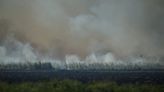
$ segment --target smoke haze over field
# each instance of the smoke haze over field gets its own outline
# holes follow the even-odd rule
[[[0,53],[1,57],[10,56],[17,54],[18,56],[22,55],[27,58],[30,57],[34,60],[38,57],[33,53],[39,52],[39,55],[42,54],[61,60],[69,55],[76,55],[80,57],[80,58],[84,58],[91,54],[95,53],[97,55],[103,55],[109,52],[113,54],[115,58],[124,58],[128,57],[141,55],[147,57],[163,57],[164,55],[164,4],[164,0],[0,0],[0,40],[1,44]],[[15,39],[8,41],[13,34]],[[28,52],[32,56],[25,56]],[[16,43],[15,47],[12,43]]]

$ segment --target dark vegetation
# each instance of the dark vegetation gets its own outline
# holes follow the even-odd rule
[[[94,81],[86,83],[83,83],[79,81],[73,80],[49,80],[51,81],[46,81],[30,82],[12,83],[0,82],[0,92],[164,92],[164,85],[162,84],[136,84],[118,84],[114,82],[104,81]]]
[[[17,64],[15,65],[11,64],[5,65],[0,65],[0,80],[3,81],[13,82],[30,81],[50,80],[52,79],[63,80],[65,79],[78,80],[82,82],[88,82],[97,80],[104,81],[109,81],[113,80],[117,82],[118,83],[137,83],[135,82],[142,83],[155,83],[160,84],[164,83],[164,70],[162,69],[121,69],[90,69],[88,70],[80,69],[75,70],[77,69],[72,70],[66,69],[56,69],[52,67],[50,63],[34,63],[36,64],[21,65]]]
[[[35,63],[37,64],[19,65],[0,65],[0,92],[164,92],[164,70],[162,69],[141,69],[137,68],[133,69],[93,69],[88,70],[80,69],[82,70],[76,69],[78,70],[59,69],[55,69],[48,63]]]
[[[3,81],[15,82],[28,81],[37,81],[44,80],[57,79],[62,80],[67,79],[78,80],[82,82],[87,82],[100,80],[101,81],[110,81],[112,80],[117,82],[118,83],[137,83],[135,82],[142,83],[149,83],[160,84],[164,83],[164,72],[162,71],[94,71],[74,70],[41,70],[29,71],[31,70],[26,71],[22,70],[24,71],[18,70],[20,71],[11,70],[9,71],[1,71],[0,74],[0,80]]]

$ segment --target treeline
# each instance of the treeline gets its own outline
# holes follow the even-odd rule
[[[0,64],[0,69],[1,71],[6,70],[49,70],[54,68],[52,67],[51,63],[44,63],[38,62],[40,63],[35,63],[21,64],[7,64],[3,65],[5,64]]]
[[[164,69],[163,65],[159,64],[135,64],[131,63],[121,64],[109,63],[111,64],[107,63],[90,63],[92,64],[83,63],[81,64],[76,63],[72,64],[66,65],[66,69],[71,70],[164,70]]]
[[[163,65],[159,64],[133,64],[129,63],[125,64],[118,64],[112,63],[108,64],[100,63],[89,63],[91,64],[85,63],[77,63],[65,64],[61,67],[54,64],[52,65],[51,63],[45,62],[46,63],[40,62],[38,62],[36,63],[19,64],[0,64],[0,71],[7,70],[62,70],[60,69],[69,70],[111,70],[115,71],[120,70],[128,71],[139,70],[152,70],[163,71],[164,69]]]

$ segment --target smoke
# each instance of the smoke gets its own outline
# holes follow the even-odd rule
[[[66,62],[76,61],[76,62],[80,61],[87,62],[91,61],[98,62],[123,62],[128,58],[141,56],[147,57],[160,58],[164,56],[164,41],[163,43],[164,35],[163,31],[164,17],[164,4],[163,0],[97,0],[33,0],[0,0],[0,46],[1,44],[0,50],[1,62],[5,63],[10,61],[13,62],[36,62],[42,58],[42,61],[57,62],[61,66],[63,65],[59,62],[66,60]],[[14,38],[8,36],[14,33]],[[131,62],[135,62],[135,59],[131,59],[130,58]],[[92,60],[88,60],[87,57],[92,58]],[[16,61],[12,61],[14,56]],[[100,60],[97,58],[105,58]],[[140,61],[144,62],[147,60],[142,60]],[[45,58],[49,58],[48,60]]]

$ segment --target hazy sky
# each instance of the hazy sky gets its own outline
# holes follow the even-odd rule
[[[133,55],[156,56],[164,56],[164,0],[0,0],[0,33],[1,45],[8,34],[14,34],[17,39],[25,43],[30,43],[37,50],[41,52],[51,53],[52,56],[59,58],[65,57],[65,55],[70,54],[75,54],[84,57],[89,54],[93,53],[102,54],[109,52],[114,54],[119,57],[125,57]]]

